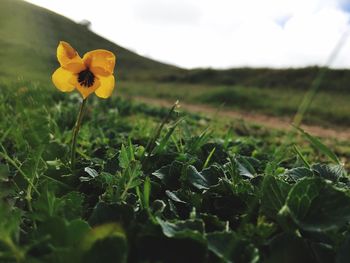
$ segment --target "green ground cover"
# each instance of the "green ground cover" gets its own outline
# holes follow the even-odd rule
[[[78,93],[64,94],[57,91],[49,79],[56,66],[55,50],[59,40],[67,40],[83,54],[87,49],[104,48],[117,53],[117,94],[177,99],[194,103],[203,103],[276,115],[293,115],[317,69],[286,70],[242,69],[224,71],[206,70],[188,71],[146,59],[103,39],[84,27],[58,15],[17,0],[0,0],[0,229],[0,262],[65,262],[312,262],[331,262],[344,263],[350,261],[350,181],[348,173],[350,156],[350,143],[327,139],[324,143],[297,130],[282,132],[248,124],[241,120],[227,122],[223,120],[132,102],[117,96],[102,101],[91,95],[78,140],[76,169],[72,171],[69,161],[72,132],[81,99]],[[306,116],[308,122],[331,126],[347,126],[349,107],[347,103],[349,96],[345,87],[348,71],[331,71],[332,80],[325,81]]]
[[[127,101],[117,97],[107,100],[99,100],[95,97],[89,98],[87,110],[78,143],[78,158],[75,172],[69,169],[69,143],[80,99],[78,93],[66,94],[30,83],[1,84],[0,103],[0,208],[0,262],[196,262],[349,262],[350,181],[346,170],[338,159],[345,160],[346,156],[334,155],[328,148],[311,138],[311,144],[303,137],[294,133],[287,134],[237,122],[227,123],[197,115],[174,112],[169,115],[169,110]],[[154,137],[161,122],[165,124],[158,136]]]

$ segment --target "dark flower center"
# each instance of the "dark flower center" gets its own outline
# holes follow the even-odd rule
[[[88,88],[90,87],[94,84],[95,78],[95,77],[92,72],[88,69],[81,71],[78,75],[78,81],[82,87]]]

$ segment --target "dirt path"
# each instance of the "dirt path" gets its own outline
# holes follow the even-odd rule
[[[201,113],[212,117],[215,116],[234,119],[243,119],[244,121],[275,129],[280,129],[285,130],[291,128],[291,119],[287,118],[280,117],[276,117],[255,113],[251,113],[247,112],[223,109],[219,109],[212,106],[200,104],[193,104],[180,102],[180,107],[185,110],[191,112],[197,113]],[[325,138],[335,138],[341,140],[350,140],[350,128],[343,128],[333,129],[312,125],[302,125],[303,129],[313,135]],[[140,97],[132,97],[133,100],[159,106],[168,107],[172,106],[175,102],[170,100]]]

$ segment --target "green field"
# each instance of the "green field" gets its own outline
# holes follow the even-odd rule
[[[72,171],[69,163],[71,134],[79,101],[78,93],[64,94],[31,83],[17,82],[10,85],[1,85],[0,106],[0,184],[0,262],[185,262],[347,262],[349,258],[350,180],[338,157],[345,161],[349,157],[338,153],[336,158],[329,149],[313,138],[307,143],[307,138],[237,122],[227,123],[198,115],[175,112],[143,104],[133,104],[117,97],[105,101],[90,97],[78,144],[76,169]],[[158,134],[157,131],[161,123],[165,124]]]
[[[120,82],[119,89],[119,93],[134,96],[140,96],[176,100],[197,104],[207,104],[227,109],[231,109],[246,112],[250,112],[261,113],[273,116],[283,116],[292,118],[296,112],[306,93],[304,90],[298,90],[290,88],[266,88],[242,86],[225,86],[227,85],[214,86],[206,84],[180,84],[175,83],[133,82]],[[349,115],[350,109],[349,102],[349,93],[342,91],[332,93],[321,89],[316,95],[304,118],[306,123],[315,124],[323,126],[336,128],[341,127],[349,127],[350,121]]]
[[[350,178],[348,173],[350,156],[350,142],[330,138],[321,141],[315,137],[295,128],[285,131],[275,130],[247,123],[243,120],[228,120],[184,112],[176,108],[169,109],[130,101],[127,96],[147,96],[198,103],[281,116],[293,115],[318,69],[285,70],[241,69],[225,71],[203,70],[184,70],[144,58],[101,38],[84,27],[58,15],[17,0],[0,0],[0,117],[0,262],[46,263],[51,262],[77,263],[110,262],[213,262],[324,263],[329,262],[346,263],[350,262]],[[51,82],[51,73],[57,67],[56,48],[59,40],[69,41],[82,54],[89,49],[104,48],[115,52],[119,59],[116,67],[117,93],[105,101],[92,94],[88,99],[82,126],[78,137],[76,166],[70,164],[72,133],[82,98],[78,92],[60,93]],[[348,125],[348,91],[342,84],[346,79],[348,71],[329,71],[333,82],[326,78],[306,116],[308,122],[340,127]],[[303,81],[286,81],[283,76],[303,76]],[[326,88],[332,85],[333,93]],[[235,82],[238,75],[242,82]]]

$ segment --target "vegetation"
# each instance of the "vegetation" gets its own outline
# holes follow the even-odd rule
[[[193,84],[162,83],[146,82],[141,83],[129,81],[119,83],[120,93],[125,95],[150,97],[162,99],[173,100],[178,99],[182,101],[197,104],[207,104],[226,109],[232,109],[237,111],[262,113],[274,116],[283,116],[292,119],[305,95],[305,91],[285,88],[284,89],[251,87],[241,86],[227,86],[223,85],[214,87],[209,85]],[[331,93],[321,90],[316,95],[304,118],[305,122],[334,128],[341,127],[349,127],[350,121],[348,114],[350,110],[348,93],[339,92]]]
[[[166,109],[129,101],[119,95],[103,101],[91,95],[86,102],[86,110],[77,140],[75,165],[71,165],[70,145],[81,96],[76,92],[64,94],[57,91],[49,79],[56,66],[55,49],[60,39],[71,41],[82,52],[96,48],[105,48],[117,52],[119,59],[117,78],[118,94],[164,97],[174,99],[182,98],[192,102],[201,102],[253,108],[271,114],[289,114],[302,98],[303,91],[287,86],[277,94],[277,87],[263,87],[257,84],[226,83],[215,80],[203,83],[204,75],[194,82],[175,78],[207,71],[187,71],[145,59],[98,37],[84,26],[76,24],[57,15],[17,0],[1,0],[0,52],[5,65],[0,68],[0,262],[20,262],[39,263],[44,262],[238,262],[318,262],[348,263],[350,259],[350,180],[349,175],[350,143],[329,139],[325,143],[298,128],[283,132],[250,125],[242,121],[230,121],[182,112],[176,106]],[[335,96],[322,88],[310,111],[309,121],[346,124],[347,92]],[[337,99],[337,106],[329,106],[332,99]]]
[[[297,137],[235,123],[229,125],[202,117],[128,102],[117,97],[102,102],[90,97],[77,148],[78,153],[75,173],[69,169],[69,144],[79,98],[78,94],[66,95],[29,83],[15,83],[1,86],[0,157],[1,166],[0,253],[1,262],[104,262],[338,262],[348,262],[349,256],[350,182],[346,171],[336,155],[316,139],[308,135],[295,146]],[[311,145],[304,144],[307,138]],[[163,129],[156,132],[164,124]]]
[[[321,70],[327,70],[326,76],[322,81],[320,89],[331,92],[341,91],[345,92],[349,92],[348,83],[350,76],[350,71],[343,69],[331,69],[316,67],[308,67],[306,68],[274,69],[266,68],[236,68],[224,70],[206,69],[196,69],[187,71],[182,74],[175,74],[167,76],[164,80],[172,82],[183,83],[193,83],[219,85],[230,85],[228,86],[240,85],[249,87],[270,88],[301,90],[306,90],[310,88],[310,85],[317,76]]]

